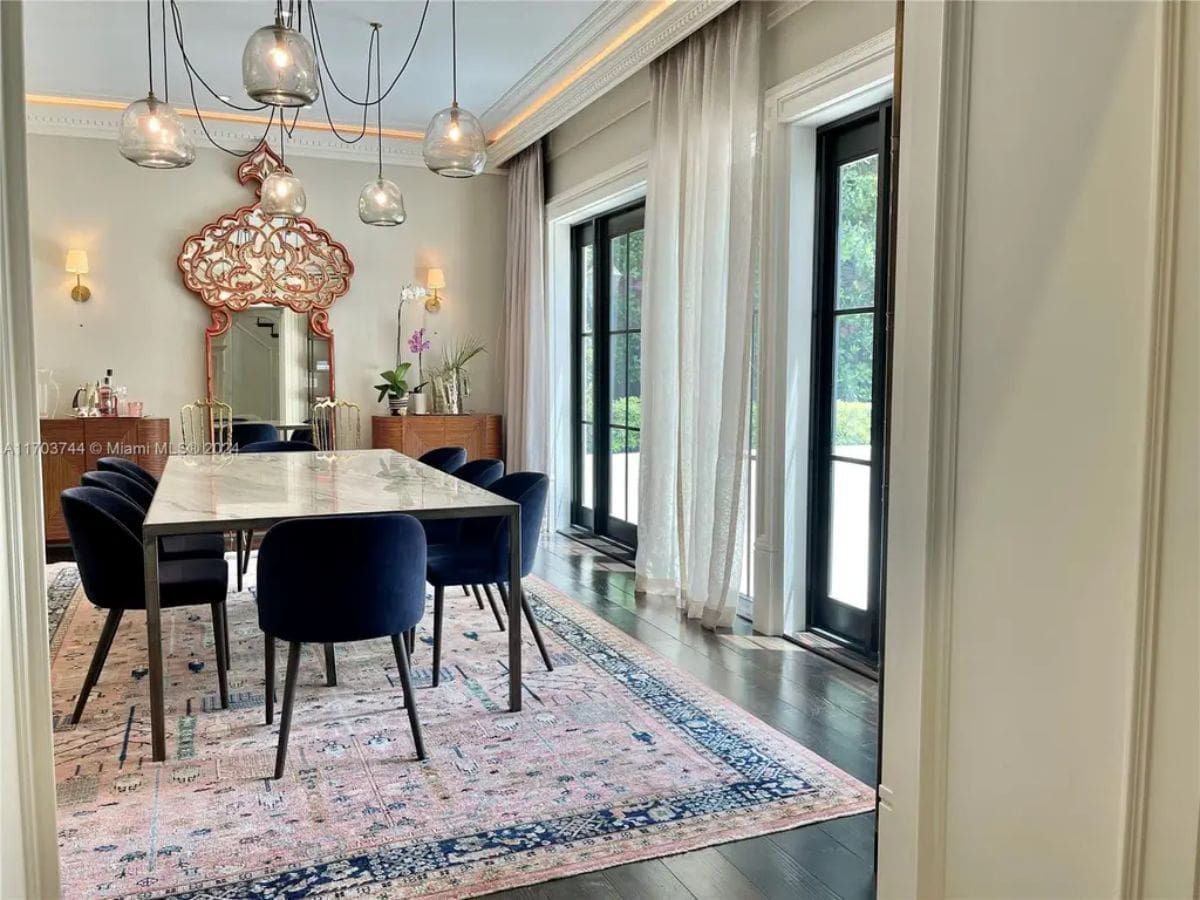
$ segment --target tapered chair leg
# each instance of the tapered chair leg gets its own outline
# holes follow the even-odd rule
[[[337,686],[337,676],[334,644],[327,642],[324,646],[324,651],[327,681],[327,686]]]
[[[415,652],[416,632],[415,626],[404,633],[404,639],[406,643],[406,648],[410,656]]]
[[[219,695],[222,709],[229,709],[228,683],[226,658],[227,648],[225,618],[223,612],[224,601],[215,602],[210,605],[214,632],[214,647],[217,664]]]
[[[244,534],[240,529],[236,531],[236,580],[238,593],[243,590],[243,564],[244,542]]]
[[[470,596],[470,593],[473,586],[462,585],[462,587],[464,592],[464,596]]]
[[[264,633],[265,698],[265,724],[269,725],[273,724],[274,716],[276,649],[276,642],[273,636]]]
[[[410,663],[404,642],[393,636],[393,647],[395,654],[404,697],[404,701],[410,725],[418,760],[426,760],[426,755],[415,702],[415,694],[411,681]]]
[[[536,620],[533,615],[526,596],[522,593],[522,606],[523,612],[541,656],[548,671],[553,671],[553,666]],[[502,582],[497,585],[500,592],[505,608],[507,608],[509,603],[508,591]]]
[[[275,767],[274,778],[279,780],[282,776],[285,768],[296,684],[300,659],[301,649],[301,643],[293,641],[289,643],[288,659],[286,669],[284,693],[281,714],[281,720]]]
[[[473,592],[479,609],[483,611],[484,607],[483,598],[478,585],[471,585],[468,587],[464,585],[464,591],[468,591]]]
[[[505,626],[504,619],[488,584],[483,584],[483,590],[486,595],[500,631],[505,631]]]
[[[242,573],[247,573],[251,554],[251,550],[254,533],[252,529],[245,532],[244,558],[242,564]]]
[[[227,671],[232,668],[231,642],[228,615],[227,602],[220,605],[222,624],[222,628],[224,636],[225,664]]]
[[[110,609],[108,613],[91,662],[71,717],[71,724],[78,724],[88,698],[100,675],[124,612],[120,609]]]
[[[434,587],[434,630],[433,663],[432,686],[437,687],[440,682],[441,652],[442,647],[444,592],[444,587],[440,585]]]

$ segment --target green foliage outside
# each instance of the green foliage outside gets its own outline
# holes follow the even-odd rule
[[[869,445],[871,441],[871,402],[866,402],[837,400],[835,412],[835,429],[834,442],[835,446]]]

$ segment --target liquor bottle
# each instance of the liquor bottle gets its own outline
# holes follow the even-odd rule
[[[106,372],[97,391],[98,398],[97,405],[102,416],[113,416],[117,414],[116,394],[113,388],[113,371],[110,367]]]

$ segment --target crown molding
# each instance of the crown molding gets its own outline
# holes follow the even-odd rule
[[[770,30],[778,25],[788,17],[810,4],[813,0],[782,0],[774,4],[765,17],[766,28]]]
[[[604,3],[596,9],[566,38],[490,106],[480,117],[487,133],[493,134],[561,80],[564,72],[570,72],[599,52],[622,32],[635,24],[645,11],[642,3]]]
[[[583,74],[541,105],[534,101],[531,111],[489,146],[489,160],[496,165],[501,165],[514,155],[547,133],[584,107],[733,5],[736,0],[664,0],[661,11]],[[640,4],[636,8],[645,18],[647,6]]]
[[[100,139],[113,141],[117,139],[121,113],[115,110],[49,105],[26,102],[26,130],[33,134]],[[287,148],[289,156],[341,159],[351,159],[362,162],[373,162],[376,158],[374,141],[350,145],[344,144],[331,133],[308,131],[297,128],[288,139]],[[251,150],[261,142],[264,130],[263,126],[238,123],[210,123],[206,120],[208,133],[224,146],[243,152]],[[382,158],[386,164],[393,165],[424,167],[421,142],[417,140],[384,137]],[[193,119],[183,119],[184,126],[198,148],[206,146],[208,141],[198,122]]]

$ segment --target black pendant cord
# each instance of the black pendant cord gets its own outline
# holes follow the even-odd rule
[[[285,158],[286,146],[286,142],[284,122],[284,118],[281,114],[279,123],[280,129],[280,150],[279,154],[281,167],[286,167]]]
[[[167,49],[166,26],[166,0],[161,0],[161,39],[162,53],[164,96],[164,102],[169,102],[169,79]]]
[[[382,92],[380,52],[376,54],[376,78],[377,100],[376,104],[377,122],[377,153],[378,169],[377,176],[378,180],[382,180],[382,125],[381,120],[382,98]],[[378,31],[380,27],[379,23],[372,24],[377,45],[379,41]]]
[[[338,129],[331,116],[328,103],[328,95],[324,88],[324,80],[322,74],[322,66],[318,64],[317,71],[320,96],[328,125],[337,139],[346,144],[355,144],[362,140],[367,132],[368,115],[371,104],[362,105],[363,117],[360,133],[352,138],[344,136]],[[369,96],[372,57],[377,41],[377,32],[373,30],[368,48],[366,91],[365,96]],[[310,12],[312,6],[310,1]]]
[[[154,74],[152,40],[151,9],[151,0],[146,0],[146,23],[148,64],[149,86],[149,95],[154,96]]]
[[[457,52],[456,29],[456,4],[455,0],[451,0],[452,38],[452,105],[457,107]]]
[[[181,13],[175,0],[169,0],[171,8],[176,41],[180,51],[189,80],[194,79],[199,81],[212,97],[225,106],[243,112],[258,112],[267,108],[269,104],[261,104],[254,106],[244,106],[230,102],[217,93],[193,65],[185,47],[184,28]]]
[[[411,45],[403,63],[387,89],[383,91],[376,101],[371,101],[368,92],[362,101],[350,96],[338,84],[326,59],[313,0],[309,0],[308,9],[311,36],[320,60],[320,68],[324,69],[330,83],[338,95],[351,104],[362,107],[369,107],[387,98],[396,86],[410,64],[423,31],[431,0],[425,0],[420,20]]]

